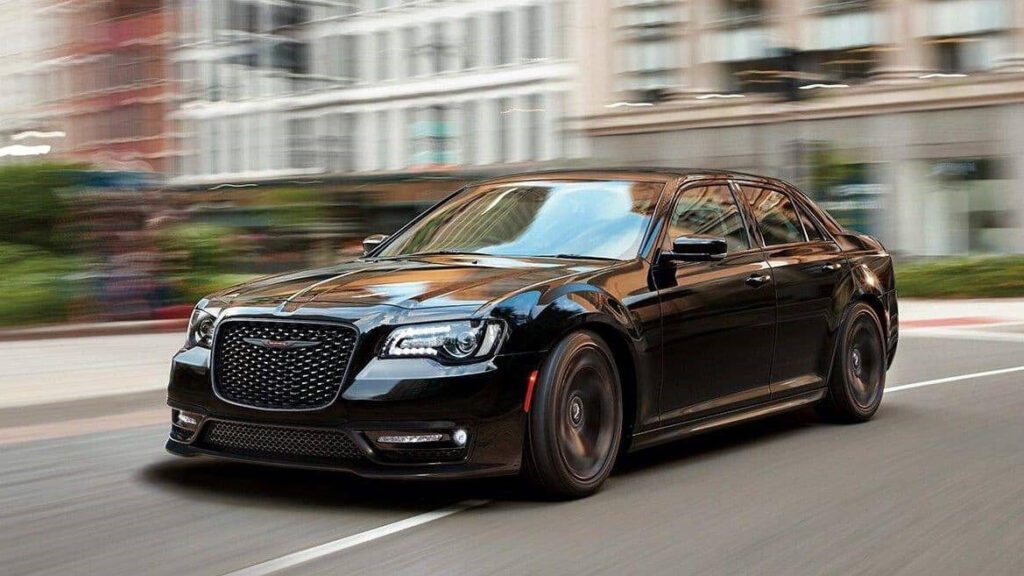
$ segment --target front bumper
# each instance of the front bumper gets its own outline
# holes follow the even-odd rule
[[[530,373],[540,365],[541,354],[503,355],[480,365],[445,367],[430,360],[369,360],[344,383],[336,401],[321,409],[294,411],[266,410],[232,404],[215,395],[209,373],[210,351],[194,348],[179,352],[173,360],[167,401],[172,410],[172,428],[165,448],[178,456],[208,455],[240,461],[293,467],[338,470],[375,478],[464,478],[514,474],[520,469],[525,425],[523,403]],[[381,436],[429,434],[441,437],[435,441],[407,445],[381,442]],[[177,425],[177,415],[183,410],[198,422],[187,429]],[[456,430],[465,430],[467,438],[463,446],[454,440]]]

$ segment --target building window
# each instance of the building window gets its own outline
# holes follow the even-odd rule
[[[493,15],[494,21],[494,28],[495,64],[499,66],[511,63],[512,54],[511,45],[512,38],[511,19],[509,12],[498,12]]]
[[[359,82],[361,73],[359,65],[360,61],[359,40],[357,36],[348,35],[343,37],[341,54],[335,56],[341,59],[341,76],[349,83]]]
[[[379,170],[387,170],[389,165],[389,157],[390,149],[389,145],[390,127],[389,116],[388,111],[379,111],[377,114],[377,155],[376,168]]]
[[[568,11],[567,3],[563,0],[554,1],[550,6],[550,18],[551,22],[549,28],[551,36],[551,48],[550,53],[551,57],[558,59],[565,58],[567,53],[566,43],[567,39],[572,37],[568,28],[567,9]]]
[[[984,71],[993,68],[1001,55],[999,49],[999,39],[995,36],[972,36],[966,37],[945,38],[932,40],[934,54],[935,68],[942,73],[957,74],[966,74]]]
[[[300,169],[309,169],[315,167],[317,161],[315,127],[312,119],[303,118],[289,121],[289,140],[291,150],[290,167]]]
[[[472,165],[477,163],[476,138],[476,131],[478,128],[478,124],[476,116],[477,112],[477,107],[475,103],[471,101],[463,102],[462,109],[461,163],[464,165]]]
[[[678,35],[680,15],[678,6],[670,3],[646,3],[629,4],[621,8],[616,16],[619,22],[618,72],[620,77],[618,84],[619,89],[625,91],[639,91],[673,87],[680,83],[682,75],[679,62],[680,42]]]
[[[206,169],[206,173],[211,174],[216,174],[221,172],[220,161],[220,152],[221,148],[219,124],[219,120],[211,120],[206,123],[208,130],[207,146],[208,154],[203,156],[209,160]]]
[[[721,0],[720,6],[720,19],[721,23],[729,26],[742,26],[758,24],[762,21],[765,13],[765,0]]]
[[[543,152],[542,148],[543,142],[542,134],[543,130],[543,121],[546,114],[547,113],[543,106],[543,101],[540,95],[530,95],[528,99],[528,125],[527,142],[528,148],[527,155],[527,159],[532,160],[540,160],[543,156]]]
[[[379,32],[375,34],[375,46],[377,62],[376,79],[380,81],[391,79],[390,60],[391,54],[389,44],[388,32]]]
[[[802,55],[801,71],[810,74],[814,82],[838,82],[851,83],[868,79],[873,71],[880,63],[880,52],[872,50],[858,49],[837,50],[806,53]]]
[[[545,44],[544,25],[542,14],[542,7],[538,5],[534,5],[526,8],[526,25],[525,44],[523,52],[527,60],[534,61],[541,59],[544,55]]]
[[[462,47],[463,67],[468,70],[475,67],[479,64],[478,45],[478,30],[479,20],[476,18],[467,18],[463,23],[463,38]]]
[[[408,78],[414,78],[418,73],[416,43],[416,30],[413,28],[406,28],[401,32],[402,40],[402,52],[401,57],[405,65],[405,76]]]
[[[497,162],[501,163],[509,161],[511,157],[513,148],[512,113],[512,103],[510,98],[502,98],[498,100],[498,105]]]

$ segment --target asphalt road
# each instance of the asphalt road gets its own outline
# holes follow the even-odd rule
[[[342,475],[173,458],[163,452],[164,425],[0,445],[0,574],[222,575],[285,557],[284,574],[752,574],[1024,574],[1024,370],[952,380],[946,378],[1024,366],[1024,330],[1018,327],[999,331],[1012,337],[905,336],[888,384],[890,390],[875,420],[860,426],[823,425],[808,410],[641,452],[623,463],[602,492],[586,500],[562,503],[537,502],[510,480],[433,483],[369,482]],[[428,514],[470,499],[484,501],[441,518]],[[901,390],[899,386],[923,382],[929,385]],[[313,548],[330,542],[334,551]]]

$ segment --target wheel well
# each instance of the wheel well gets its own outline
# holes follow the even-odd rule
[[[620,377],[620,383],[622,388],[623,408],[623,450],[628,449],[628,443],[632,435],[636,423],[638,399],[637,372],[633,357],[630,351],[628,340],[614,328],[598,323],[583,324],[580,329],[590,331],[600,336],[611,349]]]
[[[885,308],[879,298],[873,294],[862,294],[854,301],[861,301],[867,303],[875,312],[882,327],[883,344],[887,349],[888,339],[888,323]]]

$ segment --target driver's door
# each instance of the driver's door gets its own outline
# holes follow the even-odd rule
[[[768,400],[771,362],[776,320],[775,297],[771,271],[727,182],[691,186],[680,191],[670,214],[662,251],[670,251],[673,239],[683,236],[721,237],[727,241],[730,250],[723,260],[704,262],[656,262],[653,273],[661,303],[663,330],[663,381],[660,405],[662,424],[670,424]]]

